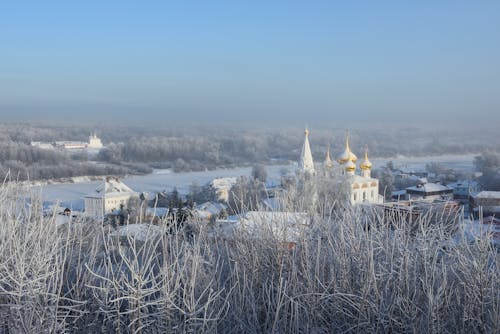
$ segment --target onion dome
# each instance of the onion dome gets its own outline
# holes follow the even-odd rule
[[[369,161],[368,156],[368,148],[365,148],[364,160],[361,162],[360,167],[363,170],[370,170],[372,167],[372,163]]]
[[[330,147],[328,147],[324,163],[324,166],[328,168],[332,168],[333,166],[333,162],[330,155]]]
[[[348,161],[353,161],[351,162],[356,163],[357,159],[356,155],[353,153],[352,152],[349,146],[349,141],[348,132],[346,136],[345,148],[344,152],[343,152],[337,156],[337,160],[340,164],[344,164]]]
[[[352,160],[349,160],[345,163],[344,168],[346,172],[354,173],[356,169],[356,165],[355,164]]]

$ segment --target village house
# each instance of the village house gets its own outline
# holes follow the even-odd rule
[[[473,213],[476,218],[481,215],[484,217],[491,216],[496,217],[500,217],[500,191],[482,191],[473,196]]]
[[[126,208],[129,201],[132,197],[137,197],[140,195],[116,178],[108,177],[89,195],[85,196],[84,200],[85,214],[88,216],[99,218],[103,218],[107,214],[115,210]]]
[[[440,199],[453,199],[453,189],[447,186],[436,183],[425,183],[423,184],[418,184],[418,185],[406,188],[406,192],[407,196],[406,199],[410,200],[415,199],[433,200]]]

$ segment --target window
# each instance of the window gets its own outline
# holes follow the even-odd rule
[[[366,191],[363,191],[363,200],[366,200]]]
[[[353,195],[353,200],[356,201],[357,199],[357,195],[355,192]]]

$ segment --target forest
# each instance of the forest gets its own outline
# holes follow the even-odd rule
[[[173,127],[169,129],[147,127],[69,125],[61,126],[38,124],[17,123],[9,124],[0,124],[0,176],[18,180],[44,180],[77,176],[141,174],[152,172],[152,168],[171,168],[175,171],[192,171],[244,165],[283,163],[297,160],[303,140],[303,129],[284,128],[280,129],[192,128]],[[368,143],[371,157],[390,157],[399,155],[414,156],[429,155],[479,153],[486,151],[499,151],[498,133],[481,132],[465,133],[448,130],[435,130],[412,128],[390,128],[388,129],[354,129],[350,131],[351,147],[359,156]],[[97,133],[106,146],[95,157],[82,152],[47,150],[31,146],[32,141],[50,142],[64,140],[87,141],[89,133]],[[334,154],[342,150],[345,138],[345,129],[319,130],[312,129],[309,135],[314,158],[322,162],[328,146]]]

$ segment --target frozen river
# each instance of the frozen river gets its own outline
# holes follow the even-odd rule
[[[135,190],[141,192],[146,192],[171,191],[175,186],[179,192],[184,194],[188,193],[190,185],[195,182],[199,185],[203,185],[215,178],[222,177],[237,177],[243,175],[250,176],[252,167],[239,167],[241,168],[221,169],[209,171],[174,173],[169,170],[158,170],[151,174],[139,176],[133,176],[122,178],[123,182]],[[70,207],[74,209],[79,210],[83,208],[83,197],[93,191],[98,185],[100,181],[88,181],[76,183],[54,184],[33,187],[35,190],[40,191],[43,200],[49,202],[60,201],[61,205]],[[437,162],[446,167],[462,171],[472,171],[474,155],[464,155],[460,156],[452,155],[447,156],[433,157],[400,157],[388,159],[371,159],[375,169],[376,168],[383,166],[389,161],[393,161],[395,167],[404,168],[408,170],[423,170],[428,162]],[[267,166],[268,180],[271,182],[278,182],[283,171],[294,171],[295,165],[291,164],[289,165],[273,165]]]
[[[216,178],[223,177],[227,177],[250,176],[252,167],[238,167],[240,168],[220,169],[208,171],[175,173],[169,170],[157,170],[151,174],[146,175],[125,177],[120,179],[126,184],[135,191],[142,192],[148,192],[171,191],[175,188],[182,194],[187,194],[191,185],[195,183],[201,186]],[[60,201],[61,205],[71,207],[77,210],[82,209],[84,196],[94,191],[101,181],[85,181],[87,182],[52,184],[33,187],[35,191],[40,192],[43,200],[49,202]],[[273,182],[278,181],[283,170],[292,170],[294,165],[272,165],[267,167],[268,181]]]

